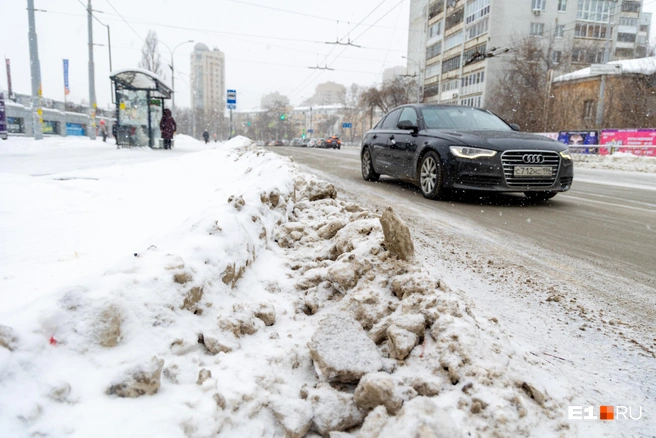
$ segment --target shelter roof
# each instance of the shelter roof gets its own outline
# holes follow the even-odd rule
[[[123,69],[114,71],[110,73],[110,79],[127,89],[134,90],[146,90],[151,91],[151,97],[170,98],[173,92],[164,82],[163,79],[154,73],[144,69],[135,68]]]

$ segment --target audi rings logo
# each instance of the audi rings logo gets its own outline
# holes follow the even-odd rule
[[[522,160],[524,163],[531,164],[540,164],[544,163],[544,158],[542,155],[538,154],[527,154],[523,155]]]

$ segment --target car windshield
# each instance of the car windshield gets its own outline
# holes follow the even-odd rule
[[[453,107],[428,107],[421,109],[426,128],[429,129],[446,129],[469,130],[513,130],[507,124],[497,117],[490,113],[473,108]]]

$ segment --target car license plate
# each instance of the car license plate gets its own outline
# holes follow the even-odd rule
[[[530,176],[528,177],[537,176],[552,176],[552,167],[541,167],[519,166],[514,166],[514,177],[521,176]]]

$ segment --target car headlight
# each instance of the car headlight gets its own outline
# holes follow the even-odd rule
[[[560,152],[560,156],[565,159],[570,160],[572,159],[571,153],[569,149],[569,148],[565,150]]]
[[[490,150],[477,148],[473,148],[468,146],[450,146],[450,152],[457,157],[462,158],[474,159],[484,157],[488,158],[493,157],[497,154],[497,151]]]

